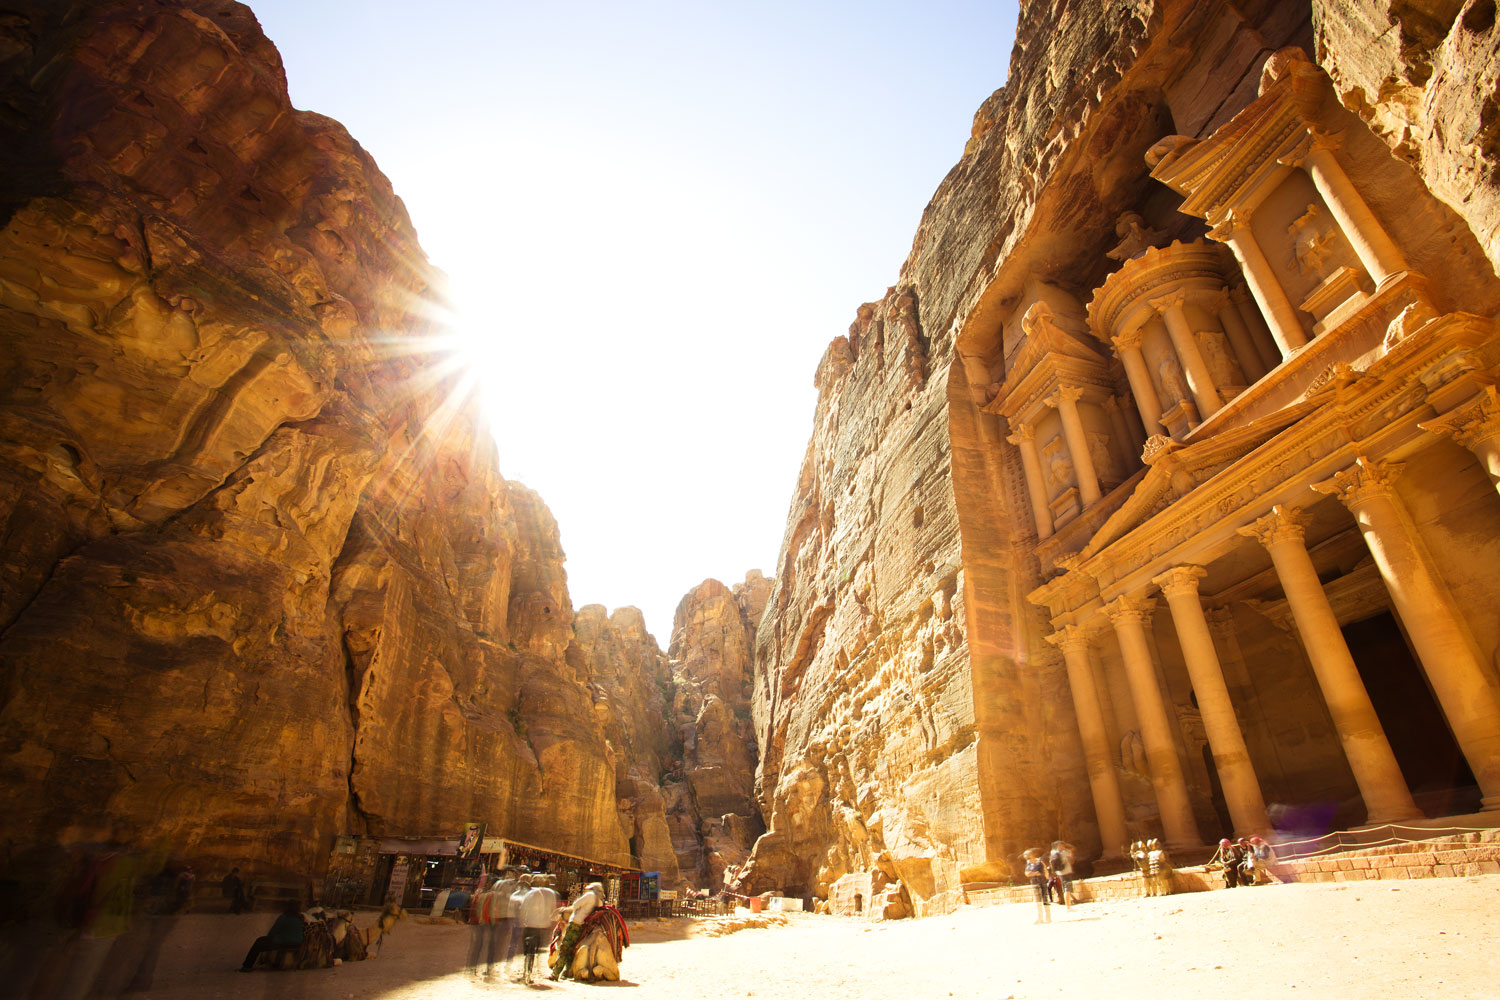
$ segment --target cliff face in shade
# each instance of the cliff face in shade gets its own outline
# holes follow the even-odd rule
[[[670,652],[674,683],[673,709],[681,745],[681,769],[663,788],[676,805],[673,815],[679,859],[684,875],[698,886],[716,890],[723,886],[725,870],[742,864],[763,827],[753,792],[758,750],[750,717],[749,696],[753,672],[753,637],[772,585],[759,571],[752,571],[732,589],[715,580],[706,580],[683,598],[676,611]]]
[[[627,849],[616,812],[614,760],[583,680],[564,658],[574,630],[555,524],[536,495],[504,482],[432,316],[441,296],[401,204],[370,158],[334,121],[290,107],[280,60],[247,8],[233,3],[24,4],[0,26],[0,93],[10,113],[0,135],[0,519],[0,832],[8,868],[29,872],[67,839],[165,842],[175,854],[211,866],[318,873],[335,832],[444,835],[477,818],[506,835],[593,857],[620,858]]]

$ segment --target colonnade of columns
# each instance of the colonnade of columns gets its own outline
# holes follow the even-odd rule
[[[1082,506],[1086,508],[1102,498],[1101,481],[1088,446],[1087,434],[1078,405],[1085,393],[1082,387],[1061,385],[1045,400],[1045,406],[1057,409],[1062,424],[1064,440],[1074,472]],[[1021,452],[1023,469],[1039,539],[1046,539],[1054,533],[1055,526],[1040,455],[1035,439],[1035,427],[1040,418],[1034,417],[1028,421],[1018,416],[1011,419],[1013,433],[1006,438]],[[1115,426],[1113,438],[1118,444],[1119,426]],[[1116,421],[1112,415],[1112,423],[1123,426],[1123,420]]]
[[[1206,419],[1223,407],[1222,387],[1216,385],[1184,308],[1191,302],[1218,318],[1235,359],[1248,380],[1253,383],[1274,368],[1281,360],[1253,331],[1260,326],[1250,310],[1248,299],[1226,287],[1206,293],[1178,289],[1148,301],[1163,322],[1200,419]],[[1148,434],[1170,431],[1161,419],[1164,409],[1142,350],[1143,326],[1137,326],[1111,340],[1121,360],[1142,420]]]
[[[1409,268],[1403,254],[1368,206],[1334,154],[1338,139],[1319,129],[1309,128],[1302,142],[1278,162],[1305,171],[1361,263],[1377,286]],[[1211,221],[1210,237],[1229,246],[1240,265],[1250,290],[1265,316],[1283,358],[1308,342],[1298,313],[1251,230],[1248,217],[1254,206],[1227,210]]]
[[[1354,517],[1456,739],[1477,780],[1485,809],[1500,809],[1500,685],[1491,674],[1405,508],[1390,486],[1400,468],[1361,459],[1313,489],[1337,497]],[[1420,815],[1346,643],[1305,543],[1306,512],[1281,504],[1239,531],[1266,547],[1372,823],[1401,821]],[[1198,591],[1204,568],[1179,564],[1151,581],[1166,598],[1235,831],[1243,835],[1270,831],[1263,796],[1249,756]],[[1176,727],[1159,683],[1147,636],[1156,602],[1144,590],[1117,596],[1102,606],[1118,643],[1168,845],[1182,847],[1201,843],[1177,746]],[[1063,624],[1050,639],[1063,651],[1083,739],[1102,840],[1108,852],[1125,840],[1122,802],[1097,681],[1090,671],[1090,645],[1098,625]]]

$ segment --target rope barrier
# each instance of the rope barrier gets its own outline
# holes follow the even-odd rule
[[[1279,860],[1314,857],[1319,855],[1349,850],[1369,849],[1400,844],[1424,843],[1451,844],[1460,849],[1474,846],[1473,841],[1444,839],[1460,833],[1500,833],[1495,828],[1462,826],[1420,827],[1401,824],[1383,824],[1363,831],[1339,831],[1317,837],[1277,842],[1273,845]],[[1315,845],[1332,840],[1330,845],[1299,850],[1298,845]],[[1423,835],[1412,837],[1395,835],[1398,830],[1415,832]],[[1369,839],[1386,833],[1385,839]]]

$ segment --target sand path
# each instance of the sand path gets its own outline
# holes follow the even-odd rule
[[[810,914],[791,918],[784,925],[707,938],[688,921],[655,921],[639,927],[621,968],[625,983],[603,986],[564,982],[531,987],[480,984],[461,971],[468,929],[403,921],[379,959],[326,970],[243,975],[230,971],[270,916],[189,916],[164,945],[156,990],[140,996],[157,1000],[283,998],[322,1000],[461,1000],[530,994],[556,1000],[627,988],[634,997],[676,1000],[758,997],[853,1000],[869,997],[1098,998],[1154,1000],[1171,997],[1262,998],[1495,1000],[1500,995],[1500,875],[1461,879],[1274,886],[1085,905],[1038,927],[1029,904],[965,910],[950,916],[879,924]]]

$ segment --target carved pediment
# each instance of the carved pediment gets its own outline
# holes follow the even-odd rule
[[[1310,408],[1308,404],[1299,404],[1247,427],[1236,428],[1191,444],[1183,446],[1162,437],[1150,457],[1148,470],[1129,498],[1099,529],[1080,554],[1084,558],[1090,557],[1171,507],[1175,503],[1255,450],[1298,419]]]

